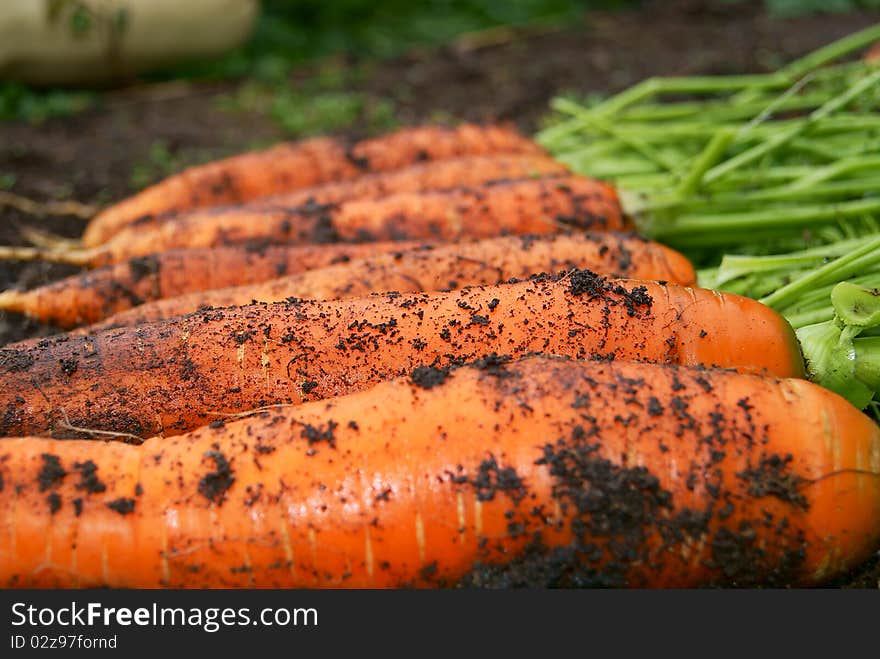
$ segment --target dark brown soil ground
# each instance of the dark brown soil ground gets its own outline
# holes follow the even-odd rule
[[[498,39],[462,40],[438,50],[415,52],[396,60],[371,65],[357,84],[357,91],[394,100],[397,120],[405,124],[436,120],[506,120],[516,122],[525,132],[534,130],[555,93],[615,92],[651,75],[754,72],[767,70],[846,34],[880,21],[880,11],[784,19],[771,19],[754,3],[713,10],[700,0],[660,0],[639,11],[623,13],[595,13],[566,29],[540,33],[501,33]],[[12,122],[0,123],[0,175],[14,175],[13,192],[36,200],[69,199],[103,205],[135,191],[136,169],[156,160],[154,152],[158,142],[175,161],[203,160],[289,137],[277,124],[260,112],[222,110],[219,101],[235,93],[241,82],[216,83],[169,83],[135,86],[106,94],[97,108],[69,118],[50,120],[40,125]],[[18,230],[26,225],[73,237],[81,233],[84,221],[74,218],[39,218],[8,208],[0,208],[0,244],[24,244]],[[36,263],[0,263],[0,291],[11,286],[31,288],[74,271],[71,267]],[[51,334],[53,329],[0,311],[0,346],[19,339]],[[880,584],[880,565],[876,559],[836,585],[877,588]],[[356,124],[347,131],[359,135],[365,128]],[[292,84],[310,75],[305,69]]]

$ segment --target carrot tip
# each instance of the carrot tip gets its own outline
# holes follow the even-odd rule
[[[23,296],[19,291],[12,289],[0,291],[0,310],[7,311],[14,311],[18,312],[22,310]]]

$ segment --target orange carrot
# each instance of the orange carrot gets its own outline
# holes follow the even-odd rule
[[[445,372],[427,367],[360,393],[205,427],[178,438],[151,438],[141,445],[32,438],[0,439],[0,584],[9,587],[350,587],[548,587],[571,586],[689,587],[705,585],[768,586],[822,584],[870,557],[880,543],[880,430],[841,397],[803,380],[777,380],[734,373],[629,363],[582,362],[540,357]]]
[[[413,239],[447,240],[530,233],[552,233],[573,229],[596,230],[618,230],[625,227],[619,201],[612,186],[586,177],[570,176],[557,178],[517,180],[438,192],[402,193],[375,200],[356,200],[328,206],[309,203],[302,206],[235,210],[217,209],[209,220],[202,214],[170,218],[148,230],[133,226],[120,231],[110,240],[94,249],[70,252],[63,255],[65,260],[82,264],[107,264],[177,248],[211,247],[246,243],[255,240],[296,245],[332,242],[358,242]]]
[[[170,212],[138,218],[131,226],[144,230],[173,219],[182,214],[203,218],[208,223],[220,213],[238,213],[243,208],[252,213],[276,211],[280,208],[336,204],[357,199],[377,199],[399,193],[437,191],[461,187],[475,186],[492,182],[570,174],[566,166],[544,155],[514,153],[461,157],[422,162],[399,169],[368,174],[356,178],[300,189],[282,194],[258,198],[241,204],[203,209],[190,209],[180,212]]]
[[[142,437],[163,433],[177,434],[216,419],[216,413],[235,413],[261,406],[324,398],[363,389],[422,365],[442,366],[470,361],[488,352],[518,356],[541,351],[579,358],[631,359],[662,363],[714,365],[783,376],[803,375],[803,365],[794,333],[782,317],[754,300],[710,291],[637,280],[605,280],[585,270],[561,278],[546,276],[518,283],[431,294],[391,294],[337,301],[291,301],[211,310],[136,327],[101,331],[84,337],[61,336],[26,347],[0,349],[0,436],[62,432],[71,427],[114,431]]]
[[[492,238],[469,242],[431,245],[364,258],[250,285],[200,292],[143,304],[111,316],[102,322],[79,331],[83,334],[107,327],[130,326],[190,313],[205,307],[223,307],[243,305],[253,302],[279,302],[291,297],[306,299],[338,299],[364,296],[372,293],[392,291],[403,292],[438,291],[476,285],[495,284],[544,272],[553,273],[574,269],[587,269],[601,274],[642,279],[658,279],[684,285],[695,284],[695,273],[691,264],[679,253],[638,237],[609,233],[570,233]]]
[[[234,203],[329,182],[355,178],[365,173],[398,169],[417,162],[467,155],[502,153],[542,154],[541,148],[509,127],[464,124],[455,128],[428,126],[402,129],[381,137],[347,145],[336,139],[319,138],[284,144],[262,151],[247,153],[187,169],[105,210],[93,219],[83,236],[84,245],[92,247],[104,243],[117,232],[140,218],[167,212]]]
[[[348,261],[370,255],[406,249],[428,244],[423,242],[386,241],[357,244],[344,243],[304,246],[254,244],[237,246],[174,250],[132,259],[113,265],[105,266],[56,281],[44,286],[26,291],[8,290],[0,293],[0,309],[20,313],[63,328],[69,328],[97,322],[111,315],[151,301],[219,288],[251,284]]]

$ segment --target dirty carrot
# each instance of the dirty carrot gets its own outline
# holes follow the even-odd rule
[[[0,293],[0,309],[21,313],[62,328],[69,328],[97,322],[111,315],[151,301],[179,296],[194,292],[256,283],[375,254],[406,249],[428,243],[397,241],[365,243],[340,243],[304,246],[292,246],[260,244],[192,249],[175,249],[93,269],[28,291],[8,290]]]
[[[280,302],[292,296],[303,299],[336,299],[356,297],[387,291],[408,292],[449,290],[466,286],[495,284],[540,273],[554,273],[575,269],[588,269],[599,274],[640,279],[656,279],[684,285],[695,284],[695,273],[690,263],[680,254],[663,246],[634,236],[609,233],[569,233],[492,238],[462,243],[444,243],[394,251],[254,284],[194,293],[141,305],[113,315],[100,323],[80,330],[86,334],[105,327],[128,326],[190,313],[205,307],[227,307],[259,302]]]
[[[419,193],[402,193],[374,200],[358,200],[329,205],[307,203],[300,206],[282,206],[215,210],[213,218],[185,215],[172,218],[146,231],[134,226],[120,231],[104,244],[95,248],[57,253],[58,260],[81,265],[114,263],[175,248],[211,247],[246,243],[256,240],[294,245],[334,242],[358,242],[413,239],[446,240],[495,236],[506,234],[551,233],[574,229],[593,230],[618,230],[625,227],[617,195],[610,186],[587,177],[565,176],[559,177],[506,181],[467,188]],[[40,256],[52,260],[53,254],[44,251]]]
[[[329,138],[318,138],[278,145],[266,150],[247,153],[187,169],[162,181],[98,214],[89,224],[83,236],[84,246],[100,245],[122,228],[145,216],[151,216],[167,212],[247,201],[254,198],[356,177],[371,172],[394,170],[417,162],[472,154],[511,153],[543,153],[542,149],[508,126],[463,124],[457,127],[425,126],[402,129],[386,135],[352,144]]]
[[[33,438],[0,439],[0,584],[7,587],[253,588],[258,587],[610,587],[777,586],[823,584],[870,557],[880,541],[880,429],[842,398],[804,380],[779,380],[729,372],[631,363],[586,362],[536,357],[509,363],[485,360],[450,372],[429,367],[353,395],[281,409],[202,428],[182,437],[149,439],[141,445]]]
[[[329,183],[272,196],[258,198],[247,202],[226,207],[227,212],[234,213],[243,206],[252,211],[315,205],[337,204],[356,199],[378,199],[392,194],[438,190],[479,185],[490,182],[544,176],[562,175],[570,173],[565,165],[544,155],[536,154],[501,154],[469,156],[421,162],[398,169],[368,174],[352,179]],[[188,209],[181,212],[170,212],[138,218],[133,224],[142,230],[185,214],[204,218],[208,222],[219,213],[218,206],[206,209]]]
[[[764,305],[738,296],[643,280],[610,280],[580,269],[562,277],[546,275],[521,282],[442,293],[389,294],[335,301],[288,300],[280,303],[205,310],[187,316],[81,336],[61,335],[32,345],[0,349],[0,436],[63,432],[68,426],[145,436],[180,433],[219,418],[217,414],[236,413],[266,405],[297,403],[364,389],[422,365],[444,367],[494,352],[516,357],[539,351],[579,358],[623,359],[676,364],[703,364],[785,376],[802,376],[803,364],[793,331],[783,318]]]

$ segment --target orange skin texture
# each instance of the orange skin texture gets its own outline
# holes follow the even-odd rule
[[[291,297],[306,299],[342,299],[389,291],[408,292],[449,290],[465,286],[496,284],[542,272],[553,273],[575,269],[585,269],[615,277],[662,280],[683,285],[695,285],[696,275],[690,262],[678,252],[634,236],[608,233],[573,233],[536,236],[510,236],[467,242],[423,246],[355,260],[251,285],[240,286],[185,295],[141,305],[112,316],[77,333],[87,333],[108,327],[129,326],[191,313],[201,308],[237,306],[256,302],[279,302]]]
[[[394,170],[419,162],[471,155],[502,153],[545,154],[538,145],[506,126],[463,124],[457,127],[423,126],[403,129],[375,138],[348,145],[337,139],[319,138],[281,144],[265,150],[246,153],[186,169],[99,213],[89,224],[83,236],[84,246],[93,247],[102,244],[121,229],[144,217],[175,211],[242,202],[256,198],[341,180],[353,179],[367,173]]]
[[[469,288],[445,293],[389,294],[335,301],[291,301],[210,310],[129,328],[103,330],[86,336],[59,336],[30,346],[0,350],[0,436],[64,432],[69,426],[126,433],[137,437],[178,434],[217,419],[217,413],[236,413],[267,405],[300,403],[366,389],[385,379],[407,374],[420,365],[444,366],[471,361],[491,352],[515,357],[541,352],[577,358],[595,358],[727,367],[785,377],[803,375],[803,363],[793,331],[782,317],[757,301],[712,291],[641,280],[606,280],[584,270],[561,277],[546,276],[514,284]]]
[[[212,247],[262,241],[295,245],[335,242],[361,242],[391,240],[450,240],[511,234],[552,233],[575,229],[603,231],[625,229],[619,198],[611,186],[587,177],[565,176],[542,179],[523,179],[449,190],[394,194],[379,199],[353,200],[328,207],[308,202],[300,206],[244,207],[236,210],[220,209],[209,219],[202,214],[176,216],[145,230],[132,226],[120,231],[104,244],[85,253],[93,263],[110,263],[176,248]]]
[[[342,243],[302,246],[275,245],[177,249],[141,257],[77,274],[28,291],[11,290],[0,293],[0,309],[19,312],[66,329],[97,322],[107,317],[147,302],[218,288],[252,284],[381,253],[409,249],[427,243],[412,241],[385,241],[358,244]]]
[[[486,368],[460,368],[434,382],[404,377],[349,396],[270,411],[172,438],[152,438],[138,446],[115,442],[14,438],[0,440],[0,582],[7,587],[109,587],[171,588],[533,586],[691,587],[709,585],[807,585],[824,583],[868,558],[880,542],[880,429],[841,397],[804,380],[777,380],[727,371],[535,357]]]
[[[566,166],[543,154],[498,153],[487,155],[467,156],[421,162],[397,169],[362,175],[356,178],[326,183],[289,192],[257,198],[237,204],[207,207],[203,209],[186,209],[138,218],[131,226],[143,230],[155,227],[184,214],[211,223],[219,215],[234,215],[241,212],[276,212],[280,209],[320,205],[332,205],[357,199],[379,199],[392,194],[437,191],[461,187],[474,186],[491,182],[536,177],[547,177],[571,174]]]

